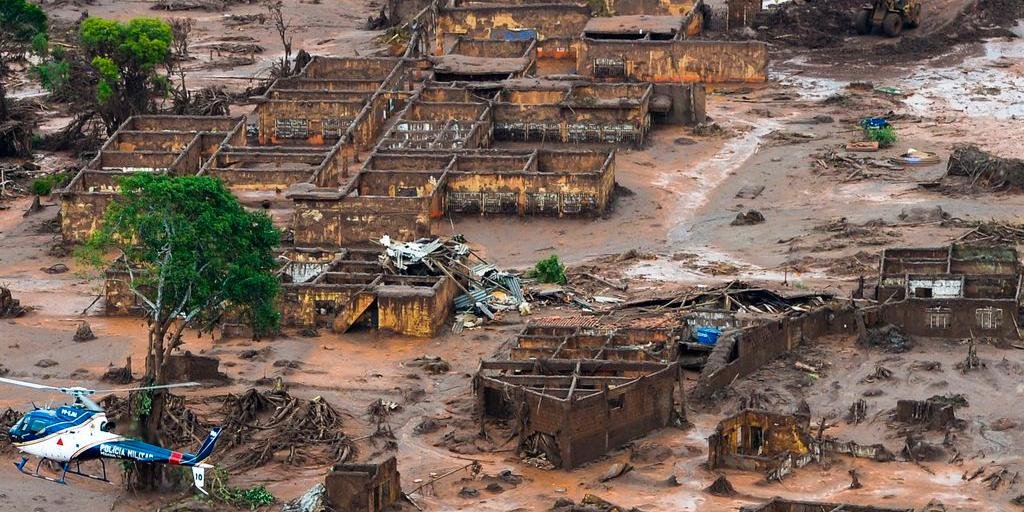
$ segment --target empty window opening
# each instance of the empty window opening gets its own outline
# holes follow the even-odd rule
[[[752,426],[748,428],[749,443],[748,444],[752,454],[760,454],[762,446],[764,445],[764,430],[760,427]]]
[[[976,310],[976,318],[978,326],[982,329],[989,330],[999,329],[1002,325],[1003,315],[1003,310],[996,308],[980,308]]]
[[[932,308],[927,311],[927,324],[929,329],[949,329],[951,325],[951,314],[949,310],[944,308]]]
[[[620,395],[616,397],[612,397],[608,399],[608,406],[610,410],[616,410],[621,409],[624,405],[624,395]]]

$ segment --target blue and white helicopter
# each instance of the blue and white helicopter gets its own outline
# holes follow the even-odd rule
[[[96,390],[79,387],[55,387],[0,377],[0,382],[40,390],[62,393],[76,398],[74,403],[54,408],[35,408],[23,416],[9,431],[10,440],[20,452],[39,458],[34,471],[30,472],[24,469],[30,457],[24,456],[16,465],[19,471],[27,475],[63,484],[68,473],[107,482],[105,459],[116,459],[148,463],[163,463],[191,467],[195,486],[204,493],[205,470],[214,467],[203,462],[213,451],[221,430],[219,426],[212,430],[196,453],[182,453],[122,436],[111,431],[114,425],[108,421],[105,412],[90,396],[100,394],[194,386],[199,383],[188,383],[105,390]],[[60,477],[54,478],[39,474],[39,468],[46,459],[62,465]],[[98,459],[102,467],[102,475],[92,475],[81,472],[81,462]]]

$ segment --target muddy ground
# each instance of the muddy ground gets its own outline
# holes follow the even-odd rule
[[[185,349],[219,357],[231,382],[187,394],[197,397],[242,391],[266,377],[281,376],[296,397],[322,396],[344,412],[345,432],[357,439],[373,432],[365,407],[382,397],[402,406],[391,418],[404,487],[479,459],[487,476],[507,469],[523,478],[465,480],[462,472],[414,495],[423,510],[545,510],[559,497],[578,499],[589,493],[648,511],[729,510],[774,496],[919,507],[936,497],[951,510],[994,511],[1011,509],[1010,499],[1024,491],[1020,484],[995,489],[961,477],[982,466],[1020,469],[1023,416],[1016,408],[1024,366],[1024,351],[981,345],[985,368],[965,374],[953,368],[966,349],[955,341],[919,340],[910,352],[896,356],[868,351],[845,339],[827,339],[740,381],[716,403],[688,405],[689,429],[663,429],[635,443],[636,451],[660,456],[633,456],[634,472],[605,484],[597,480],[612,463],[631,459],[631,450],[622,450],[574,472],[540,470],[516,459],[511,444],[493,453],[460,454],[447,449],[451,439],[472,435],[470,376],[481,358],[502,354],[523,320],[514,314],[484,327],[427,340],[367,332],[306,338],[291,332],[269,341],[188,337]],[[684,127],[657,128],[645,148],[617,153],[617,181],[625,189],[607,218],[583,220],[480,218],[453,220],[448,229],[465,234],[498,264],[522,268],[553,252],[572,264],[593,264],[601,275],[627,279],[632,294],[739,278],[772,286],[849,293],[860,274],[870,279],[883,246],[944,244],[966,231],[936,213],[969,220],[1019,220],[1024,210],[1022,194],[921,187],[941,179],[953,145],[970,141],[1003,156],[1024,157],[1024,43],[1003,35],[979,42],[952,42],[926,59],[892,58],[875,49],[899,42],[843,35],[823,48],[773,44],[772,81],[759,87],[715,88],[708,99],[709,114],[724,132],[701,136]],[[96,306],[83,315],[101,285],[70,257],[54,257],[56,205],[24,218],[29,199],[6,201],[0,211],[0,282],[34,311],[22,318],[0,321],[0,362],[12,378],[100,387],[99,376],[129,355],[141,362],[146,330],[139,320],[101,317]],[[920,466],[905,462],[881,463],[839,458],[823,466],[809,465],[780,483],[765,483],[757,473],[726,472],[742,496],[722,499],[701,491],[717,476],[703,468],[709,435],[720,417],[755,392],[780,411],[789,411],[802,399],[809,403],[814,420],[830,416],[828,434],[900,448],[886,417],[897,399],[963,392],[970,406],[957,411],[966,423],[941,459]],[[119,18],[148,15],[196,17],[199,45],[241,34],[266,49],[251,63],[217,64],[228,57],[198,50],[190,72],[191,83],[243,89],[282,52],[270,25],[225,26],[222,11],[169,13],[150,10],[152,3],[103,1],[85,5],[66,3],[49,10],[74,20],[82,13]],[[67,487],[19,476],[12,464],[0,464],[0,510],[153,510],[189,495],[127,496],[115,485],[77,479]],[[321,4],[286,2],[295,30],[295,46],[317,54],[371,54],[376,33],[360,30],[363,22],[378,6],[346,0]],[[297,468],[277,463],[231,477],[234,485],[264,484],[281,500],[293,499],[322,478],[329,461]],[[858,172],[855,165],[833,158],[847,142],[861,138],[856,122],[871,115],[890,115],[900,137],[893,148],[853,156],[878,160]],[[20,409],[60,399],[7,388],[0,395],[0,406]],[[887,160],[911,148],[937,153],[939,164],[896,168]],[[420,355],[444,355],[453,368],[438,376],[403,364]],[[868,392],[868,422],[850,426],[840,419],[850,403]],[[71,341],[77,324],[86,318],[99,338],[83,343]],[[766,222],[747,226],[730,225],[738,213],[758,209]],[[361,458],[391,452],[382,442],[359,440]],[[895,373],[892,382],[861,382],[880,364]],[[857,468],[864,488],[849,491],[848,468]],[[948,19],[921,27],[915,38],[945,29]],[[795,360],[821,368],[816,379],[793,367]],[[259,5],[235,5],[228,14],[258,14]],[[915,371],[914,361],[939,361],[941,370]],[[415,429],[428,417],[442,427],[422,435]],[[41,270],[58,262],[70,266],[70,272],[52,275]],[[241,359],[243,351],[267,349],[262,360]],[[565,306],[539,311],[543,315],[576,314]],[[45,168],[62,165],[60,155],[41,158]],[[274,366],[278,360],[301,361],[296,369]],[[480,490],[475,497],[458,496],[464,486]],[[634,250],[634,258],[599,258]],[[43,358],[58,362],[47,369],[35,365]],[[951,9],[969,2],[945,2]],[[1014,426],[994,432],[991,425]],[[682,485],[666,484],[671,475]]]

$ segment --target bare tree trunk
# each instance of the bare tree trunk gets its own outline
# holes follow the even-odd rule
[[[150,320],[149,325],[148,346],[145,369],[145,381],[150,385],[160,385],[165,383],[166,376],[165,372],[164,343],[169,322],[163,322]],[[167,396],[167,392],[161,389],[147,392],[151,398],[149,414],[139,415],[140,429],[140,434],[144,442],[160,446],[162,445],[161,430]],[[168,480],[167,476],[168,472],[166,466],[161,464],[137,464],[137,470],[134,474],[135,482],[128,484],[136,490],[154,491],[166,489]]]
[[[284,19],[280,0],[271,0],[267,3],[267,7],[272,20],[274,21],[275,28],[281,40],[284,51],[284,55],[282,59],[281,76],[287,76],[291,73],[289,64],[291,56],[292,44],[292,38],[287,35],[290,25]]]
[[[8,64],[7,60],[4,56],[3,52],[0,52],[0,121],[6,121],[10,116],[6,94],[6,88],[4,81],[8,73]],[[0,38],[0,46],[3,46],[2,38]]]
[[[6,95],[6,87],[3,81],[3,77],[0,73],[0,121],[4,121],[8,119],[9,115],[8,102]],[[0,63],[0,67],[4,64]]]

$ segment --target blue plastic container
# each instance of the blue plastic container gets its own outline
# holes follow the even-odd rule
[[[696,329],[696,339],[698,344],[707,345],[715,345],[722,331],[716,327],[700,327]]]

